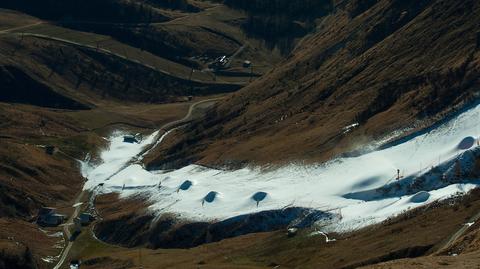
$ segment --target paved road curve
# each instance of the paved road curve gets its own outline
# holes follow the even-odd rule
[[[159,139],[165,138],[164,134],[168,134],[167,132],[174,129],[179,126],[187,124],[193,120],[194,118],[193,112],[198,106],[209,103],[213,103],[219,100],[223,99],[223,97],[219,98],[209,99],[197,102],[191,105],[186,116],[179,120],[173,121],[164,125],[158,129],[159,133],[155,139],[151,144],[146,146],[140,153],[135,156],[118,170],[110,175],[106,180],[110,179],[128,167],[133,163],[137,161],[148,152],[158,145]]]
[[[209,103],[213,103],[222,99],[222,98],[217,98],[200,101],[195,103],[190,106],[188,112],[182,119],[170,122],[166,124],[159,128],[160,132],[161,131],[167,132],[181,125],[187,124],[194,119],[194,111],[198,106]],[[73,219],[77,217],[80,211],[80,206],[77,206],[74,211],[72,215],[64,226],[63,228],[64,236],[68,242],[68,243],[63,250],[61,257],[56,265],[53,269],[59,269],[63,264],[68,256],[69,252],[74,244],[74,241],[70,241],[71,234],[69,228],[69,226],[73,224]],[[123,170],[131,164],[131,162],[135,161],[146,152],[155,146],[162,135],[159,134],[157,138],[150,146],[146,148],[123,167],[111,175],[110,178]],[[81,191],[73,203],[75,204],[79,203],[83,197],[84,191]]]

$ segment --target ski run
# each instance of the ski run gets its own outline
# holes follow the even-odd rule
[[[171,213],[186,221],[221,221],[232,217],[264,211],[296,207],[331,213],[329,220],[317,219],[325,231],[349,231],[379,222],[408,210],[456,195],[463,194],[479,185],[480,181],[470,176],[480,152],[478,137],[480,133],[480,105],[475,105],[452,118],[392,145],[355,157],[341,158],[322,164],[307,166],[291,165],[274,169],[265,169],[249,167],[233,171],[212,169],[196,165],[190,165],[174,171],[146,171],[139,161],[145,148],[164,139],[155,132],[138,143],[124,143],[122,132],[115,132],[108,139],[111,145],[101,153],[101,162],[98,166],[83,162],[82,171],[87,180],[85,189],[101,188],[102,193],[119,192],[122,198],[140,195],[147,198],[152,204],[149,209],[159,216],[164,213]]]

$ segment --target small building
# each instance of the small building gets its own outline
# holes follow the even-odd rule
[[[193,100],[193,96],[184,96],[186,97],[182,97],[180,100],[184,102],[188,102]]]
[[[298,231],[298,229],[296,228],[288,228],[287,231],[287,236],[289,237],[293,237],[297,235]]]
[[[220,56],[222,57],[218,57],[213,63],[209,65],[210,68],[217,69],[222,69],[227,68],[230,61],[230,59],[226,56]]]
[[[57,226],[61,224],[65,221],[66,217],[65,215],[59,214],[50,214],[52,215],[48,215],[44,220],[44,224],[50,226]]]
[[[84,226],[86,226],[89,225],[93,220],[94,222],[95,218],[92,214],[83,212],[85,213],[81,213],[79,217],[78,216],[81,225]]]
[[[139,143],[139,142],[135,136],[131,135],[125,135],[123,138],[123,142],[128,143]]]
[[[217,61],[220,65],[224,66],[225,65],[229,62],[229,58],[228,60],[227,56],[222,56],[218,58]]]
[[[50,207],[44,207],[39,210],[39,211],[37,219],[37,223],[41,225],[48,226],[57,226],[61,224],[65,221],[66,217],[65,215],[61,214],[57,214],[55,209]]]
[[[46,147],[45,145],[45,153],[49,155],[54,155],[56,152],[56,147],[51,145],[47,145]]]

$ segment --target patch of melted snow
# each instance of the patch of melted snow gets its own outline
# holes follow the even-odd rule
[[[195,221],[222,220],[237,216],[269,210],[276,210],[292,206],[334,212],[339,216],[324,231],[343,231],[355,229],[379,222],[410,209],[466,192],[480,185],[475,179],[458,181],[455,175],[460,170],[465,172],[472,168],[471,158],[480,154],[478,143],[478,127],[480,116],[480,104],[451,119],[423,133],[391,146],[354,157],[341,158],[322,164],[310,166],[291,165],[267,171],[256,168],[245,168],[233,171],[226,171],[194,165],[190,165],[174,171],[147,171],[140,164],[130,163],[146,146],[154,143],[157,132],[153,134],[139,144],[123,144],[121,133],[115,133],[109,138],[110,147],[101,154],[102,164],[88,170],[86,188],[93,188],[102,182],[104,192],[120,192],[122,197],[134,195],[143,195],[153,203],[150,209],[158,214],[172,213],[183,219]],[[465,145],[470,145],[472,137],[476,142],[466,150]],[[402,170],[402,177],[397,179],[397,169]],[[181,187],[189,181],[188,187]],[[117,173],[126,164],[126,168]]]

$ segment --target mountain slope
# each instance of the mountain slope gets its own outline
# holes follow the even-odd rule
[[[151,156],[150,166],[154,167],[182,157],[204,164],[233,164],[249,162],[264,163],[298,160],[319,161],[328,159],[346,151],[354,150],[360,145],[385,138],[385,134],[404,128],[409,132],[430,124],[436,119],[475,99],[478,94],[480,60],[478,26],[480,22],[480,2],[474,1],[434,0],[410,1],[396,0],[356,1],[337,1],[334,12],[319,21],[317,31],[301,41],[288,59],[262,78],[229,97],[216,110],[211,112],[208,120],[200,122],[181,138],[173,139],[155,156]]]

